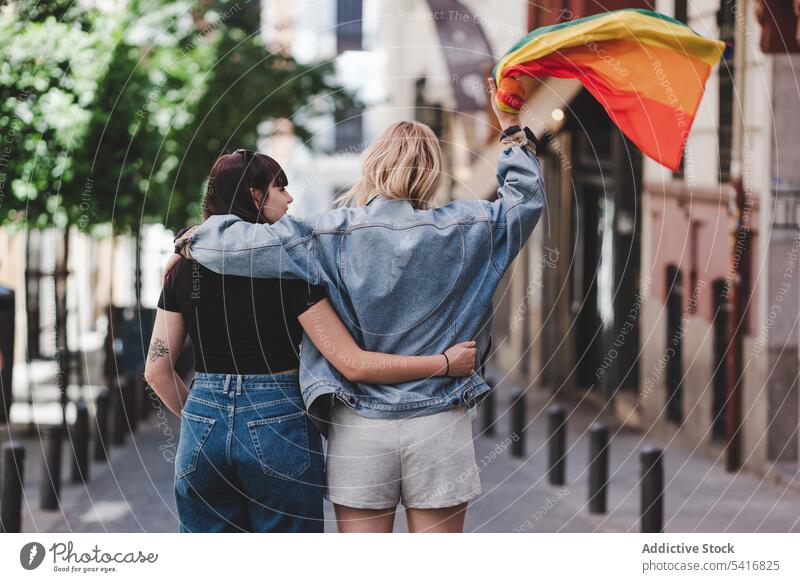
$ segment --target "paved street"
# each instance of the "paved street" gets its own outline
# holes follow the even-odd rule
[[[607,532],[639,532],[639,450],[648,444],[664,447],[664,531],[669,532],[800,532],[800,494],[797,489],[775,485],[746,472],[731,475],[725,472],[723,458],[717,464],[704,457],[654,440],[645,440],[636,432],[610,432],[609,473],[607,515],[593,515],[588,512],[588,477],[587,462],[589,458],[588,427],[596,420],[592,413],[579,410],[567,415],[567,484],[564,489],[547,484],[547,425],[544,411],[551,403],[544,394],[529,395],[528,409],[532,419],[526,435],[526,457],[521,460],[513,459],[507,450],[492,460],[482,472],[483,495],[473,505],[467,520],[468,531]],[[499,436],[493,439],[477,437],[476,446],[479,461],[504,439]],[[510,414],[506,413],[500,417],[500,427],[507,427]],[[504,401],[501,386],[500,401]]]
[[[132,532],[151,531],[174,531],[178,527],[172,491],[173,466],[171,461],[173,437],[165,433],[165,426],[176,436],[178,424],[174,418],[165,425],[154,415],[138,429],[134,439],[128,439],[123,446],[111,448],[110,462],[92,462],[88,485],[69,483],[71,473],[69,442],[65,443],[61,511],[43,511],[39,509],[39,487],[43,475],[42,450],[36,438],[25,438],[26,454],[25,503],[23,510],[23,531],[63,532],[68,531]]]
[[[595,420],[590,413],[577,409],[568,418],[567,486],[558,488],[547,484],[546,418],[543,413],[549,403],[544,393],[530,393],[528,404],[531,423],[526,432],[526,457],[518,460],[510,455],[508,400],[509,386],[498,386],[498,423],[495,437],[482,436],[480,422],[475,421],[477,459],[481,470],[483,493],[469,509],[466,525],[467,531],[510,532],[514,531],[547,532],[638,532],[639,492],[639,450],[646,444],[636,432],[611,433],[608,514],[596,515],[588,513],[587,492],[588,426]],[[125,445],[112,448],[110,463],[92,462],[89,485],[70,484],[69,443],[65,442],[63,476],[62,511],[48,512],[39,509],[39,487],[42,477],[41,447],[35,434],[21,437],[26,446],[25,505],[23,512],[23,531],[73,532],[94,531],[107,532],[176,531],[177,522],[172,491],[173,462],[178,429],[178,421],[162,407],[141,424],[134,439],[128,439]],[[800,532],[800,492],[770,483],[748,473],[727,475],[722,464],[672,447],[665,449],[665,532]],[[331,508],[327,507],[327,531],[336,531]],[[405,531],[401,510],[395,529]]]

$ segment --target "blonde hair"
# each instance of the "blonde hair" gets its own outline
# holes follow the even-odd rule
[[[388,127],[377,140],[362,153],[362,176],[349,191],[339,198],[340,205],[358,206],[365,205],[372,194],[379,194],[387,198],[408,200],[415,207],[421,209],[429,209],[441,181],[442,153],[437,137],[428,125],[413,121],[396,122]]]

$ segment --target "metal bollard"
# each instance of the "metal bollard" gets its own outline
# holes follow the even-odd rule
[[[95,402],[96,409],[95,416],[96,429],[95,436],[94,461],[106,461],[108,458],[107,445],[109,441],[108,426],[109,428],[109,415],[110,397],[109,390],[105,387],[97,394]]]
[[[130,431],[131,435],[137,431],[140,414],[141,400],[139,393],[141,389],[139,379],[142,377],[139,375],[132,375],[127,378],[124,389],[125,414],[126,418],[126,428]]]
[[[124,382],[118,384],[111,390],[111,407],[112,411],[111,434],[111,443],[116,446],[120,446],[125,444],[125,435],[127,428],[127,424],[125,408],[124,388]]]
[[[145,381],[142,385],[142,390],[141,397],[142,405],[140,409],[140,421],[146,421],[149,417],[154,408],[153,397],[154,399],[154,393],[148,384]]]
[[[89,415],[88,408],[85,402],[81,401],[76,404],[76,420],[71,432],[72,437],[71,442],[73,452],[72,459],[72,474],[71,481],[74,483],[84,483],[89,481]]]
[[[58,510],[61,487],[61,472],[62,454],[63,424],[48,426],[42,429],[43,451],[44,452],[40,505],[42,510]]]
[[[484,398],[481,404],[482,408],[483,432],[484,436],[494,436],[496,432],[495,428],[496,408],[496,399],[494,385],[489,383],[491,388]]]
[[[10,407],[13,399],[12,392],[14,360],[15,324],[15,291],[0,284],[0,424],[8,424]]]
[[[2,448],[2,492],[0,496],[0,532],[7,533],[21,533],[21,514],[24,471],[25,449],[23,445],[12,441],[4,444]]]
[[[549,482],[553,485],[565,485],[566,453],[566,416],[563,408],[560,404],[555,404],[548,408],[548,448],[549,452],[548,467]]]
[[[608,471],[609,460],[608,455],[608,428],[601,423],[595,423],[590,427],[589,486],[589,512],[594,513],[606,513]]]
[[[661,533],[663,526],[663,466],[662,461],[663,455],[660,449],[653,447],[647,447],[640,452],[641,488],[641,506],[640,510],[641,518],[641,533]]]
[[[511,447],[511,454],[515,457],[523,457],[525,454],[525,424],[526,416],[525,405],[526,401],[523,389],[516,389],[511,393],[512,401],[511,406],[512,408]],[[515,440],[514,436],[518,437]]]

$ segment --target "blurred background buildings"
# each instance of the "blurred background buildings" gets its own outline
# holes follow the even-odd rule
[[[725,40],[731,47],[713,73],[689,138],[683,168],[674,174],[641,155],[612,123],[601,106],[574,80],[551,79],[530,84],[523,118],[547,144],[541,153],[547,186],[547,208],[541,223],[496,295],[491,368],[493,379],[594,406],[606,422],[658,435],[722,461],[730,471],[742,467],[797,486],[800,457],[800,288],[795,275],[800,254],[800,153],[798,3],[787,0],[536,0],[373,0],[267,0],[244,4],[259,11],[264,50],[307,67],[332,60],[330,91],[355,96],[347,105],[312,114],[313,100],[270,114],[270,95],[262,96],[266,108],[245,119],[260,150],[274,156],[288,170],[295,214],[309,215],[329,207],[359,176],[359,154],[390,122],[413,118],[429,124],[441,139],[447,166],[439,201],[463,197],[491,198],[496,186],[494,170],[499,147],[483,84],[496,58],[531,29],[618,8],[652,8],[689,24],[698,34]],[[75,223],[66,233],[57,223],[39,231],[20,227],[19,216],[0,231],[0,283],[16,292],[14,352],[2,342],[4,391],[10,389],[10,360],[15,361],[10,422],[52,422],[62,411],[58,399],[32,406],[37,375],[53,368],[59,348],[84,354],[101,351],[109,335],[109,307],[153,310],[160,290],[161,269],[170,254],[173,232],[154,219],[132,233],[90,233]],[[56,292],[66,296],[66,340],[58,341]],[[221,137],[216,153],[254,145]],[[248,90],[249,76],[229,81],[232,93]],[[97,11],[114,11],[127,3],[96,3]],[[53,273],[67,272],[65,294]],[[202,183],[190,194],[199,205]],[[86,391],[106,379],[89,378]],[[330,97],[323,86],[318,99]]]

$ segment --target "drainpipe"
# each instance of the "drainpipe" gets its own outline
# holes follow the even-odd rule
[[[734,210],[734,224],[731,260],[732,276],[729,298],[731,308],[729,322],[729,349],[727,361],[728,366],[726,452],[726,467],[729,472],[740,470],[742,463],[741,431],[742,412],[742,377],[743,333],[746,327],[744,322],[747,291],[744,287],[744,275],[750,267],[747,263],[749,238],[750,219],[746,205],[744,178],[745,158],[745,129],[744,120],[746,60],[745,28],[746,18],[746,0],[736,0],[736,23],[734,37],[734,84],[737,101],[733,110],[732,123],[731,206]]]

